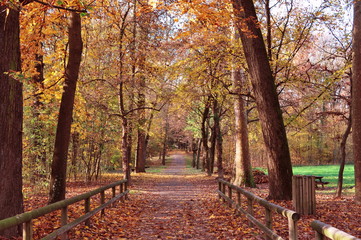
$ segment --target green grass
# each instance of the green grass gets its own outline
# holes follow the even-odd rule
[[[193,156],[189,154],[190,155],[185,155],[186,165],[187,173],[192,174],[200,173],[201,171],[200,169],[196,169],[192,167],[192,164]]]
[[[192,155],[185,155],[186,164],[186,168],[192,168],[192,158],[193,160]]]
[[[160,165],[158,166],[151,166],[150,168],[146,169],[146,172],[151,173],[159,173],[163,171],[166,167],[167,166]]]
[[[323,176],[323,181],[330,182],[327,186],[330,187],[336,187],[337,185],[338,175],[339,169],[339,165],[322,165],[318,166],[294,166],[293,169],[293,174],[296,175],[306,175]],[[352,165],[345,165],[344,176],[343,188],[351,187],[355,185],[354,180],[354,166]]]

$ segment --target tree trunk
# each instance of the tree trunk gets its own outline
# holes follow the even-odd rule
[[[353,151],[355,171],[355,199],[357,202],[361,202],[361,1],[354,1],[353,32],[353,52],[352,75],[352,118],[353,140]]]
[[[248,129],[247,122],[247,116],[246,112],[244,108],[244,102],[241,93],[242,86],[242,82],[244,83],[245,74],[241,75],[240,69],[237,68],[233,70],[232,75],[234,88],[235,94],[236,92],[234,105],[235,117],[235,178],[232,183],[237,186],[255,187],[252,171],[249,149]]]
[[[99,147],[97,154],[97,162],[96,167],[95,180],[97,181],[101,175],[101,161],[104,148],[104,142],[102,142],[98,144],[98,149]],[[102,140],[100,141],[103,141],[103,137]]]
[[[78,172],[77,165],[77,161],[79,146],[79,134],[78,132],[74,132],[72,135],[72,146],[71,163],[71,167],[73,175],[74,180],[76,181],[77,179],[77,170]]]
[[[32,123],[31,128],[32,150],[30,154],[29,159],[30,170],[32,173],[30,180],[35,185],[38,177],[43,175],[43,170],[47,170],[46,147],[44,141],[44,128],[45,126],[42,120],[40,119],[41,113],[44,108],[44,106],[39,95],[36,94],[39,89],[44,90],[44,69],[43,56],[37,53],[35,57],[37,61],[35,66],[36,74],[32,76],[32,83],[34,86],[33,94],[34,96],[34,100],[31,108],[32,118]],[[40,166],[45,167],[42,170]]]
[[[213,174],[214,170],[215,155],[216,145],[217,135],[215,126],[215,122],[211,128],[210,144],[209,153],[209,162],[207,170],[208,175],[210,176]],[[218,100],[213,99],[213,103]]]
[[[352,122],[351,117],[353,116],[349,116],[347,127],[343,135],[342,140],[340,145],[341,155],[341,160],[339,172],[338,177],[338,181],[336,191],[336,197],[340,198],[342,193],[343,177],[344,169],[346,161],[346,145],[348,137],[351,131]]]
[[[217,166],[218,176],[219,178],[223,178],[224,174],[223,165],[223,161],[222,157],[223,153],[223,148],[222,143],[223,145],[223,140],[221,131],[220,118],[220,108],[218,102],[218,100],[214,99],[213,104],[213,111],[214,127],[215,141],[216,139]]]
[[[197,154],[196,165],[196,169],[200,169],[200,158],[202,150],[202,139],[199,139],[198,142]]]
[[[145,122],[146,124],[145,115],[145,96],[143,92],[145,87],[145,81],[142,76],[140,82],[140,84],[139,89],[140,87],[140,92],[138,95],[138,106],[139,110],[137,111],[138,113],[138,126],[137,133],[138,131],[137,138],[137,148],[136,165],[135,170],[137,173],[140,172],[145,172],[146,158],[146,139]]]
[[[127,129],[128,127],[127,134],[127,149],[126,153],[129,165],[132,163],[132,156],[133,138],[133,124],[131,118],[129,119],[131,120],[127,120]],[[126,178],[128,179],[128,184],[130,184],[130,178]],[[129,168],[129,176],[127,177],[130,177],[130,165]]]
[[[257,19],[255,8],[252,0],[232,0],[237,25],[240,35],[249,71],[250,71],[252,85],[257,105],[264,140],[268,155],[269,191],[269,199],[288,200],[292,199],[292,167],[286,133],[274,80],[268,59],[266,49],[261,31]]]
[[[128,150],[130,149],[128,148],[129,142],[128,144],[129,136],[129,131],[128,122],[127,118],[123,118],[122,121],[122,148],[121,146],[122,152],[122,166],[124,177],[124,179],[127,179],[129,183],[131,179],[130,172],[131,172],[130,165],[130,159]]]
[[[128,180],[128,184],[132,183],[131,182],[131,170],[130,166],[131,158],[132,131],[132,124],[129,123],[130,115],[126,113],[126,102],[124,94],[125,83],[124,76],[124,65],[123,61],[124,61],[125,52],[123,44],[123,40],[125,35],[126,23],[126,19],[128,15],[129,11],[126,11],[126,14],[122,17],[122,21],[120,34],[119,38],[120,42],[119,46],[119,82],[118,97],[119,111],[121,120],[122,132],[122,139],[121,143],[122,159],[121,159],[123,174],[123,178]],[[131,47],[131,55],[133,62],[132,66],[132,70],[131,87],[134,87],[135,63],[134,57],[135,47],[135,35],[133,43]],[[134,94],[131,90],[130,99],[130,109],[132,104]],[[136,4],[133,7],[134,12],[136,9]],[[134,13],[133,19],[136,20]],[[135,31],[135,22],[133,30]]]
[[[146,152],[146,134],[144,130],[139,127],[138,129],[137,148],[136,166],[135,170],[137,173],[140,172],[145,172]]]
[[[7,74],[5,73],[17,72],[21,71],[19,31],[19,12],[5,6],[0,6],[0,100],[0,177],[0,220],[23,212],[22,179],[22,125],[23,111],[22,84]],[[21,235],[21,228],[14,227],[1,232],[0,233],[1,236],[10,237],[15,237]]]
[[[162,161],[162,165],[165,165],[166,164],[166,160],[167,144],[167,130],[164,135],[163,143],[162,152],[162,158],[161,156]]]
[[[144,11],[143,12],[141,8],[148,5],[148,0],[140,2],[140,8],[136,16],[140,16],[136,19],[139,21],[134,22],[136,28],[138,22],[139,29],[139,33],[137,36],[135,28],[134,35],[134,41],[138,40],[138,45],[136,51],[138,53],[138,57],[137,62],[138,72],[136,80],[136,87],[138,94],[137,106],[139,110],[137,111],[138,115],[138,123],[137,127],[138,133],[137,152],[136,163],[136,172],[145,172],[146,158],[146,118],[145,114],[146,96],[145,96],[147,84],[146,83],[146,70],[145,68],[146,64],[147,46],[149,41],[149,25],[151,20],[150,16],[150,12]]]
[[[265,0],[265,5],[266,21],[267,35],[266,39],[267,43],[267,52],[269,60],[270,61],[272,61],[272,37],[271,32],[272,34],[271,19],[271,15],[270,0]]]
[[[131,145],[130,145],[132,140],[131,135],[131,130],[132,130],[130,125],[128,122],[128,116],[126,116],[125,106],[124,91],[124,83],[122,77],[122,63],[121,61],[120,68],[120,80],[121,78],[119,85],[119,109],[121,117],[122,133],[122,140],[121,144],[122,156],[122,167],[124,179],[128,179],[128,184],[130,184],[131,180],[131,174],[130,176],[131,170],[130,166],[131,156]]]
[[[165,130],[163,139],[162,156],[162,165],[165,165],[166,163],[165,159],[166,159],[167,146],[167,142],[169,129],[169,123],[168,108],[166,109],[165,124]]]
[[[146,152],[149,143],[150,137],[150,131],[151,129],[154,116],[154,112],[152,111],[149,118],[147,122],[146,136],[145,141],[145,155],[147,158],[147,150]]]
[[[202,171],[203,171],[207,170],[207,174],[210,175],[209,168],[209,155],[208,136],[208,130],[206,125],[209,115],[210,105],[209,107],[210,101],[210,97],[208,97],[207,101],[204,108],[202,115],[202,123],[201,127],[202,137],[203,150],[202,165]]]
[[[192,150],[191,148],[192,152],[192,167],[195,168],[196,166],[197,150],[197,143],[195,138],[192,138],[192,145],[191,143]]]
[[[69,48],[69,54],[68,63],[65,72],[65,77],[64,90],[62,96],[59,114],[54,150],[52,165],[50,185],[49,202],[51,203],[65,199],[66,179],[67,157],[70,137],[72,117],[76,88],[81,60],[82,51],[81,24],[81,19],[79,13],[72,12],[69,27],[69,42],[68,40]]]

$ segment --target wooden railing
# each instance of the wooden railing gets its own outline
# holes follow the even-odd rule
[[[90,218],[97,213],[101,211],[103,215],[105,208],[119,199],[123,200],[127,198],[129,191],[127,188],[127,180],[122,180],[117,182],[107,185],[86,193],[67,199],[24,213],[15,216],[0,220],[0,231],[23,224],[23,239],[28,240],[32,239],[32,221],[37,218],[60,209],[61,209],[61,215],[60,219],[61,227],[42,239],[56,239],[58,236],[62,239],[67,239],[67,232],[79,224],[85,222],[86,226],[90,224]],[[68,217],[67,210],[69,205],[71,205],[84,199],[84,206],[85,214],[69,223],[67,222]],[[100,206],[92,210],[90,208],[90,198],[100,193]],[[112,198],[105,203],[105,191],[112,188]],[[119,194],[116,196],[116,187],[119,186]]]
[[[288,219],[289,239],[293,240],[297,240],[297,222],[300,218],[299,214],[293,211],[269,202],[249,192],[222,179],[218,179],[218,183],[219,187],[218,192],[220,198],[227,202],[230,206],[235,208],[238,211],[244,214],[251,223],[255,225],[266,234],[266,239],[283,239],[272,230],[272,213],[276,213],[280,214]],[[255,201],[261,206],[265,207],[265,224],[263,224],[258,220],[254,216],[253,205]],[[244,210],[241,205],[241,195],[245,196],[247,200],[247,208],[248,209]],[[233,200],[233,191],[231,190],[235,190],[237,202]],[[228,189],[228,197],[226,194],[226,185]]]
[[[333,240],[361,240],[349,234],[331,226],[320,221],[316,220],[311,223],[311,226],[316,233],[316,240],[322,240],[326,239],[325,237],[329,238]]]

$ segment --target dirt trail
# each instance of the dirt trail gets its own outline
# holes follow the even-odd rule
[[[209,228],[203,218],[210,217],[202,215],[200,217],[198,210],[202,209],[201,201],[205,196],[210,197],[215,197],[215,193],[206,192],[202,189],[202,185],[194,184],[193,178],[199,175],[198,177],[204,178],[204,174],[200,175],[193,172],[187,171],[184,155],[171,155],[172,160],[169,166],[160,173],[162,181],[155,184],[144,192],[152,201],[149,206],[143,206],[147,208],[151,207],[151,211],[146,210],[140,217],[140,222],[145,223],[139,226],[140,234],[139,239],[215,239],[214,235],[210,233]]]
[[[250,229],[245,218],[235,215],[233,210],[222,204],[217,198],[216,191],[217,185],[215,177],[207,177],[204,173],[186,167],[185,156],[181,154],[171,155],[171,161],[162,171],[155,173],[146,173],[134,174],[129,199],[123,203],[119,203],[116,207],[107,209],[105,217],[95,218],[90,228],[80,227],[79,231],[82,235],[76,237],[83,239],[116,239],[120,240],[137,239],[149,240],[158,239],[192,239],[196,240],[231,239],[260,239],[254,229]]]

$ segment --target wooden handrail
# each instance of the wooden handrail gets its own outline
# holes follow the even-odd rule
[[[102,210],[107,206],[122,197],[126,197],[129,192],[127,189],[127,181],[128,180],[124,179],[88,192],[74,197],[53,203],[46,206],[11,217],[1,220],[0,221],[0,232],[3,230],[22,224],[24,224],[23,239],[31,239],[32,229],[31,224],[32,220],[57,210],[62,209],[62,214],[61,219],[62,227],[56,231],[60,234],[65,233],[78,224],[87,220],[92,216],[98,212]],[[113,197],[106,203],[102,203],[99,207],[92,211],[88,208],[88,212],[80,218],[86,217],[81,221],[64,232],[61,232],[61,229],[66,226],[71,224],[66,224],[67,216],[67,207],[70,205],[80,201],[85,200],[88,204],[85,205],[85,209],[90,207],[88,206],[90,198],[95,195],[100,193],[103,195],[105,191],[112,188]],[[120,185],[120,194],[115,197],[115,187]],[[73,221],[77,223],[77,220]]]
[[[218,179],[219,186],[218,193],[221,198],[229,203],[229,205],[233,207],[238,211],[246,215],[250,222],[255,225],[265,233],[268,239],[283,239],[272,231],[272,217],[271,213],[274,212],[280,214],[288,219],[289,227],[289,239],[293,240],[297,240],[297,222],[300,218],[299,214],[293,211],[269,202],[249,192],[222,179]],[[252,206],[255,201],[266,209],[266,221],[265,225],[258,221],[253,215],[253,206]],[[243,195],[247,198],[248,206],[247,210],[242,209],[241,206],[239,194]],[[232,192],[233,191],[229,190],[229,196],[226,195],[225,190],[226,185],[231,189],[237,191],[237,204],[232,198]]]
[[[361,240],[349,234],[322,222],[317,220],[316,220],[311,223],[311,226],[316,233],[316,240],[323,240],[325,236],[333,240],[339,240],[337,239],[347,240]]]

